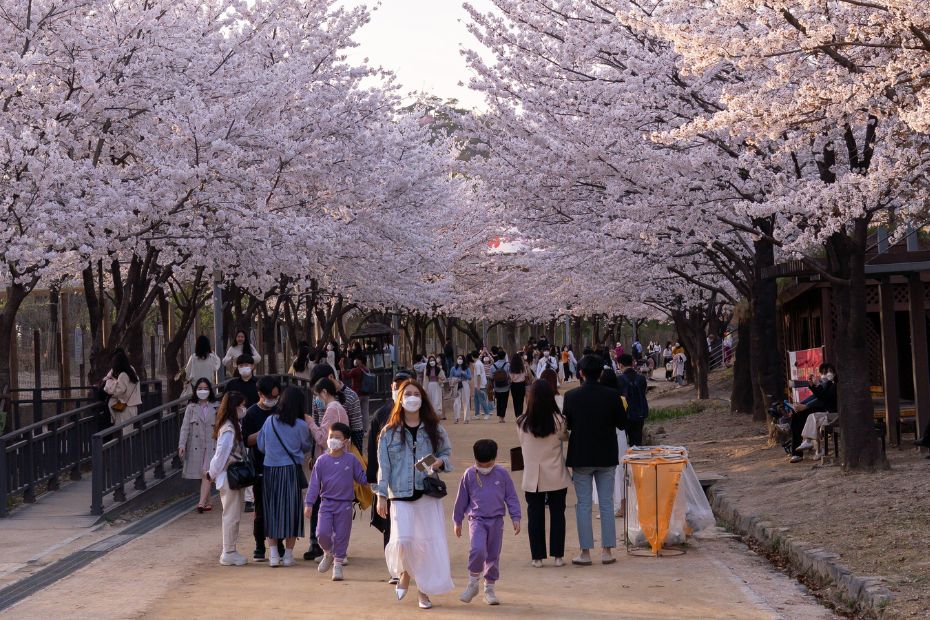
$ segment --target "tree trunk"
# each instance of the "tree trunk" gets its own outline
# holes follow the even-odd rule
[[[731,412],[749,414],[754,412],[754,388],[751,367],[751,321],[750,317],[744,317],[738,322],[736,348],[734,356],[733,375],[733,381],[731,395]]]
[[[867,223],[861,219],[856,219],[851,237],[843,233],[836,233],[826,242],[828,255],[833,263],[833,273],[842,279],[831,284],[837,319],[837,333],[843,336],[836,339],[838,376],[837,389],[840,413],[841,437],[843,447],[843,465],[846,470],[872,470],[889,467],[887,461],[880,449],[880,441],[875,432],[869,373],[869,352],[865,338],[866,310],[865,255],[867,236]]]
[[[777,306],[778,298],[777,281],[773,279],[763,279],[762,274],[763,269],[775,263],[774,248],[770,242],[764,240],[754,241],[754,272],[753,293],[751,297],[751,364],[755,389],[753,415],[753,419],[759,421],[767,420],[766,411],[771,404],[782,400],[786,384],[785,373],[785,355],[781,348],[777,333]],[[756,221],[756,225],[768,235],[771,231],[771,226],[769,222]]]
[[[23,302],[38,282],[38,278],[34,278],[26,284],[13,282],[6,288],[6,299],[0,314],[0,401],[10,387],[14,385],[12,374],[11,349],[12,340],[15,336],[15,329],[16,315]],[[12,417],[7,417],[6,430],[12,430]],[[9,413],[9,408],[4,406],[3,408]]]
[[[685,349],[687,358],[691,365],[695,385],[697,389],[699,399],[709,399],[709,355],[706,343],[706,313],[702,310],[691,309],[687,311],[673,311],[672,316],[681,339],[681,344]]]

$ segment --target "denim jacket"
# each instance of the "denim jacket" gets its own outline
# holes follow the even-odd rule
[[[379,470],[377,483],[371,486],[375,493],[389,499],[411,497],[415,489],[422,490],[424,474],[415,468],[415,463],[431,453],[443,462],[443,472],[452,472],[451,455],[451,444],[444,428],[439,425],[440,445],[433,451],[426,429],[421,425],[417,433],[416,452],[414,456],[412,436],[405,428],[383,430],[379,438],[378,447],[378,460]]]

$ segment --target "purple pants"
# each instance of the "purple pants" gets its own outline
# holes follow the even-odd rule
[[[317,537],[320,547],[326,552],[333,555],[337,563],[341,563],[346,558],[352,525],[352,501],[331,501],[323,499],[320,506],[317,527]]]
[[[469,518],[470,550],[468,568],[472,575],[483,575],[487,584],[493,584],[499,579],[499,562],[503,539],[503,516],[493,518]]]

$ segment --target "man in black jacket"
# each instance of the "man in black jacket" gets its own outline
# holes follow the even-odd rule
[[[409,372],[401,370],[394,375],[391,387],[391,400],[382,405],[371,419],[368,437],[367,454],[367,468],[366,473],[367,481],[371,484],[376,484],[379,472],[378,455],[378,444],[381,431],[388,421],[392,410],[395,404],[397,395],[400,385],[414,376]],[[371,518],[371,524],[383,533],[383,543],[386,548],[390,538],[390,519],[381,518],[377,513],[375,505],[372,505]],[[397,579],[392,576],[390,583],[397,584]]]
[[[604,364],[603,358],[593,355],[584,355],[578,364],[583,384],[565,394],[563,411],[570,434],[566,464],[572,468],[572,476],[577,498],[576,517],[581,555],[571,561],[577,565],[592,565],[590,551],[594,545],[592,518],[592,483],[597,484],[601,522],[602,564],[613,564],[612,548],[616,546],[616,527],[613,508],[614,482],[619,455],[616,431],[625,429],[626,415],[619,392],[599,383]]]

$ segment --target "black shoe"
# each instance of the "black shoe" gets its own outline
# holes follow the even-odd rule
[[[253,561],[262,562],[266,560],[265,555],[265,548],[256,548],[253,554]]]
[[[930,447],[930,438],[925,437],[919,440],[915,440],[914,442],[914,446],[919,448],[924,447]]]
[[[388,584],[393,585],[397,585],[399,582],[399,578],[395,577],[391,577],[388,581]]]
[[[325,554],[322,549],[319,545],[312,544],[308,551],[303,554],[303,559],[307,561],[313,561]]]
[[[250,513],[254,512],[255,508],[254,506],[254,502],[246,501],[248,502],[245,502],[244,512],[249,513]]]

